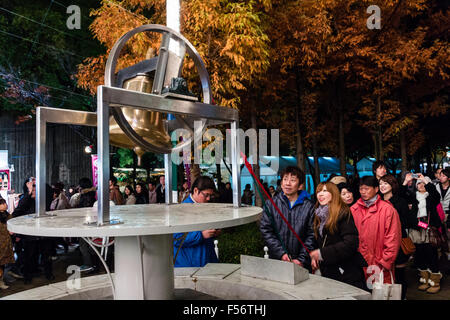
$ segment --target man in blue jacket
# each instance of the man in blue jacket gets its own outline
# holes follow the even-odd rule
[[[282,171],[281,176],[281,186],[282,192],[275,195],[272,199],[299,236],[306,247],[311,251],[315,249],[316,245],[313,228],[314,214],[314,203],[308,199],[309,195],[306,191],[302,190],[305,179],[305,175],[302,170],[297,167],[289,166]],[[282,219],[270,201],[268,199],[265,204],[270,212],[264,212],[261,219],[260,228],[265,243],[269,249],[269,258],[292,262],[311,270],[311,261],[308,253]]]
[[[202,267],[209,263],[217,263],[218,259],[215,253],[213,239],[221,233],[221,231],[217,229],[211,229],[209,230],[190,232],[186,235],[183,233],[176,233],[173,235],[174,241],[174,255],[176,259],[173,267]],[[182,203],[205,203],[209,201],[215,192],[215,184],[211,178],[205,176],[201,176],[195,180],[195,181],[191,187],[191,194]]]

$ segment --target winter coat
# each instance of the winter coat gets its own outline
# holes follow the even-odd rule
[[[275,228],[270,217],[266,211],[263,213],[260,224],[260,229],[265,243],[269,249],[269,257],[273,259],[281,259],[283,255],[287,253],[293,259],[299,260],[305,268],[311,269],[311,262],[309,254],[291,231],[269,200],[267,200],[266,205],[270,213],[274,220]],[[312,201],[308,199],[309,195],[306,191],[301,191],[296,201],[292,207],[287,197],[281,192],[272,199],[300,238],[305,246],[311,251],[317,247],[315,239],[313,227],[314,213],[314,205]],[[280,242],[276,232],[280,235],[282,242]],[[283,248],[283,244],[287,251]]]
[[[131,194],[126,198],[126,202],[125,205],[132,205],[136,203],[136,197],[132,194]]]
[[[442,223],[440,219],[439,215],[437,211],[437,206],[440,202],[440,195],[436,189],[436,187],[431,183],[425,184],[425,188],[429,195],[428,195],[426,199],[427,217],[423,217],[419,220],[427,223],[429,218],[429,225],[433,226],[438,228],[442,226]],[[418,209],[418,205],[419,203],[417,199],[412,203],[412,219],[411,217],[409,228],[417,230],[421,230],[422,228],[418,226],[419,221],[417,217]]]
[[[50,206],[50,210],[59,210],[70,209],[71,207],[69,203],[69,201],[66,196],[62,191],[57,198],[53,200]]]
[[[442,186],[439,182],[439,184],[436,184],[436,188],[438,193],[439,193],[441,203],[446,214],[450,211],[450,190],[447,190],[447,191],[444,197],[442,199]]]
[[[7,222],[11,217],[8,212],[4,211],[5,212],[0,212],[0,266],[4,266],[4,265],[15,262],[12,244],[11,238],[6,225]]]
[[[189,232],[182,244],[181,244],[184,233],[177,233],[173,234],[173,250],[174,258],[181,245],[181,248],[178,253],[174,267],[202,267],[209,263],[217,263],[218,259],[215,253],[214,246],[214,238],[203,239],[202,231],[196,231],[192,232]],[[195,203],[190,196],[182,203]]]
[[[402,238],[406,238],[408,235],[406,230],[412,219],[413,215],[408,207],[407,201],[403,198],[396,194],[387,201],[391,203],[398,213],[401,225]],[[408,260],[410,255],[406,256],[400,248],[396,261],[396,265],[405,264]]]
[[[149,203],[152,204],[157,203],[157,196],[156,189],[153,190],[155,191],[149,191]]]
[[[322,236],[318,235],[317,241],[323,261],[320,262],[320,271],[322,276],[346,283],[363,289],[365,280],[363,268],[368,265],[358,250],[359,245],[358,232],[351,213],[347,215],[341,214],[338,220],[336,231],[332,234],[325,226]]]
[[[93,206],[96,201],[96,187],[91,187],[93,188],[89,188],[81,190],[80,195],[78,206],[79,207],[81,208],[86,207],[93,207]]]
[[[156,189],[157,203],[165,203],[165,187],[164,190],[161,184],[159,184]]]
[[[135,196],[136,200],[135,204],[148,204],[148,200],[145,194],[143,193],[145,192],[140,192],[142,193],[135,193]]]
[[[252,205],[253,199],[253,192],[249,189],[245,189],[241,198],[241,201],[243,204]]]
[[[118,186],[114,186],[112,187],[114,188],[110,189],[110,195],[109,193],[110,198],[115,204],[116,205],[123,205],[125,202],[123,197],[120,191]]]
[[[12,215],[13,218],[25,215],[34,214],[35,212],[35,199],[31,197],[31,195],[27,193],[23,195],[23,196],[19,201],[19,202]],[[35,236],[25,235],[20,235],[19,237],[25,240],[33,241],[35,240],[39,240],[40,238]]]
[[[359,251],[363,256],[369,266],[374,265],[384,269],[394,271],[395,261],[399,250],[402,236],[400,218],[394,207],[389,203],[378,197],[374,204],[367,208],[363,200],[359,199],[351,208],[352,214],[359,233]]]

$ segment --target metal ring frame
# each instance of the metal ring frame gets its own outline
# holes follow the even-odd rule
[[[115,75],[115,71],[118,59],[122,49],[128,40],[137,33],[144,32],[155,32],[163,34],[168,33],[176,40],[184,42],[189,56],[193,59],[201,80],[203,95],[203,102],[207,104],[211,103],[211,93],[209,77],[205,66],[199,54],[190,42],[181,34],[165,26],[152,24],[148,24],[134,29],[128,32],[119,39],[114,45],[108,57],[105,70],[105,85],[111,87],[116,87]],[[157,146],[146,141],[133,129],[125,118],[120,107],[111,107],[111,113],[122,130],[132,141],[145,150],[151,151],[164,154],[181,151],[186,146],[192,143],[193,136],[172,148],[167,148],[163,146]],[[186,121],[180,116],[174,115],[184,126],[187,126]],[[201,131],[206,127],[206,121],[202,121]]]

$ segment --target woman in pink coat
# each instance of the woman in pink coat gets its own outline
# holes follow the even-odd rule
[[[376,274],[376,277],[372,277],[368,282],[372,283],[378,280],[378,272],[384,270],[384,283],[391,283],[391,274],[394,275],[395,262],[401,243],[401,223],[397,212],[391,204],[385,201],[378,195],[379,183],[375,177],[371,176],[361,177],[360,188],[361,197],[351,208],[352,214],[359,233],[359,250],[370,267],[365,268],[366,281],[372,274]]]

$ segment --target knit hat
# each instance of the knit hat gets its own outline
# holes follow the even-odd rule
[[[347,183],[347,179],[343,176],[336,176],[334,177],[329,181],[337,185],[341,183]]]
[[[421,183],[427,184],[432,182],[432,181],[428,176],[424,176],[424,178],[422,179],[418,179],[416,182],[416,188],[418,184]]]

